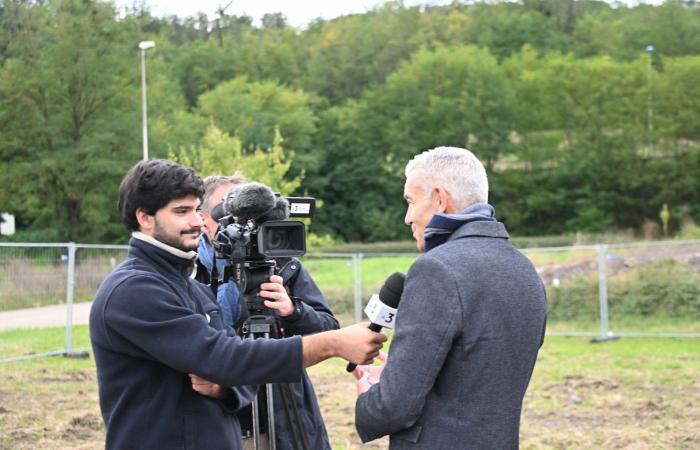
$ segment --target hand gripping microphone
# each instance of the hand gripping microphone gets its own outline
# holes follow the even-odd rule
[[[404,288],[405,274],[396,272],[389,276],[380,290],[378,295],[373,295],[370,299],[365,309],[365,313],[371,322],[368,328],[375,332],[379,332],[383,327],[393,329],[396,317],[396,311]],[[347,372],[351,372],[356,368],[356,364],[349,362],[346,368]]]

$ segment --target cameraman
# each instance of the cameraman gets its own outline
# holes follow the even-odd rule
[[[273,276],[270,283],[263,283],[259,296],[270,299],[266,306],[277,311],[280,327],[289,335],[302,335],[340,328],[320,290],[308,272],[296,258],[276,258],[276,273],[281,276]],[[219,226],[211,212],[220,205],[233,186],[245,182],[244,176],[238,171],[232,176],[209,176],[204,181],[204,194],[201,210],[204,225],[198,250],[197,280],[209,284],[214,260],[213,243]],[[291,406],[299,412],[301,429],[309,449],[330,450],[328,437],[311,381],[304,370],[301,382],[291,384],[294,402]],[[218,284],[217,301],[221,308],[224,322],[231,326],[240,325],[241,316],[245,317],[238,287],[233,279],[227,282]],[[281,450],[295,450],[291,427],[295,426],[288,416],[278,385],[274,385],[274,415],[276,447]],[[217,277],[222,281],[224,269],[231,261],[217,258]],[[248,407],[239,417],[245,432],[246,419],[251,418],[252,410]]]

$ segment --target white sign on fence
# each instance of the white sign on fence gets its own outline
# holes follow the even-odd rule
[[[13,235],[15,232],[15,216],[11,214],[7,213],[0,213],[0,235]]]

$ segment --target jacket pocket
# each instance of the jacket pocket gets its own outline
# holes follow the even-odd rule
[[[417,443],[420,437],[422,430],[422,425],[415,425],[407,429],[401,431],[392,435],[392,438],[394,438],[406,441],[413,443]]]

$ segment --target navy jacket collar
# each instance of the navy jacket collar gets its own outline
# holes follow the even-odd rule
[[[448,239],[448,242],[456,239],[468,237],[483,237],[508,239],[509,235],[503,223],[499,222],[483,221],[475,221],[466,223],[453,232]]]

